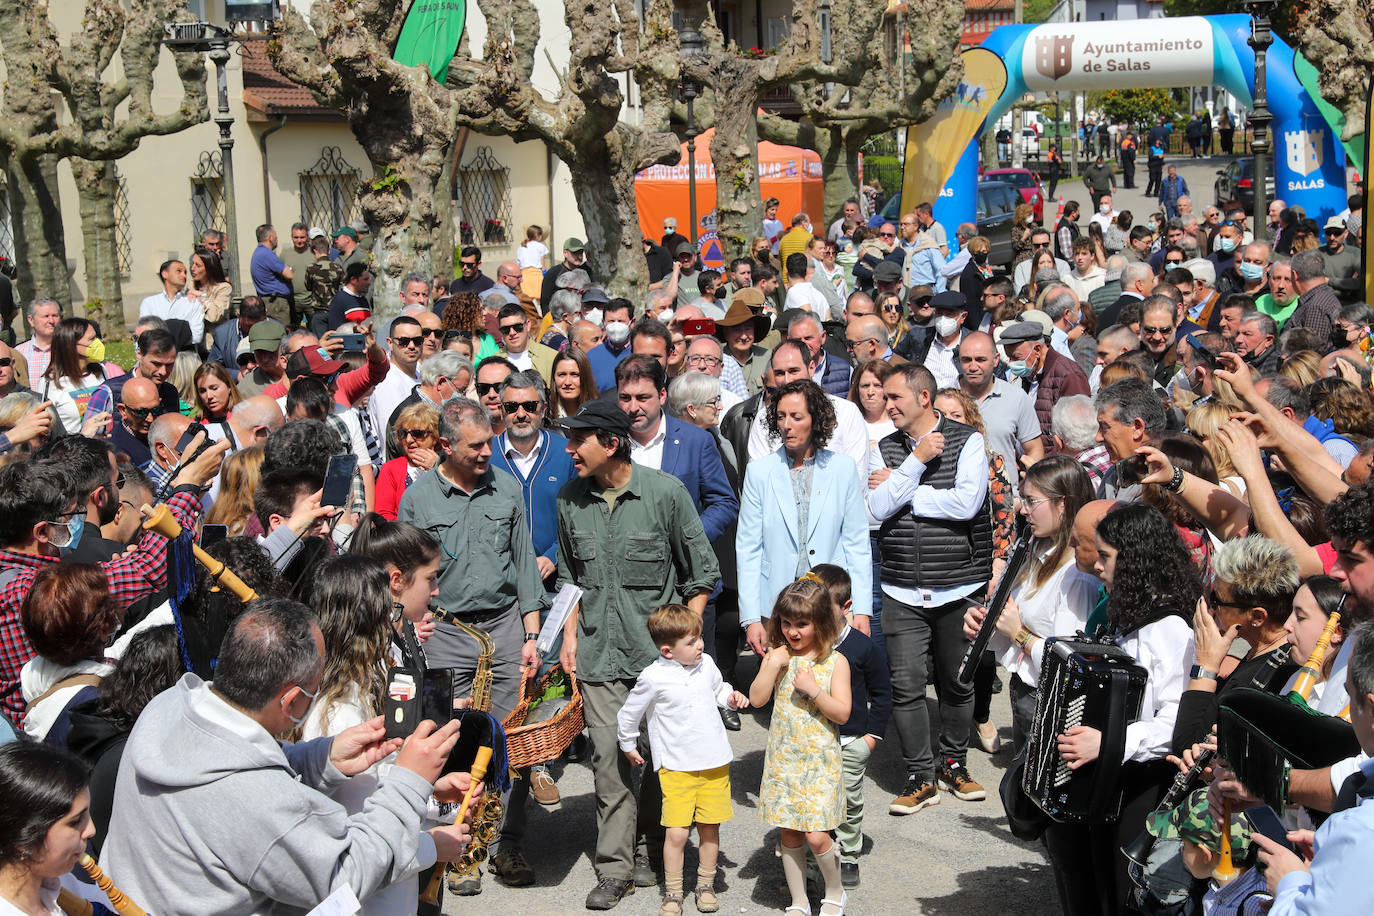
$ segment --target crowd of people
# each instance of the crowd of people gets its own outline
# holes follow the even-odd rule
[[[720,824],[732,817],[730,734],[752,708],[769,730],[757,811],[776,837],[791,913],[811,914],[807,861],[814,858],[822,916],[845,913],[864,855],[865,769],[878,741],[894,738],[904,786],[884,807],[896,817],[988,797],[967,766],[969,752],[998,753],[1004,724],[1018,761],[1034,742],[1049,640],[1087,632],[1117,645],[1145,672],[1141,710],[1126,721],[1079,724],[1047,739],[1071,772],[1114,752],[1115,817],[1037,826],[1066,914],[1155,912],[1121,850],[1144,831],[1180,842],[1191,912],[1240,912],[1272,897],[1271,913],[1353,913],[1371,899],[1352,864],[1367,848],[1367,755],[1374,745],[1374,513],[1370,309],[1358,278],[1363,198],[1326,224],[1324,247],[1288,231],[1306,220],[1277,201],[1268,225],[1251,227],[1237,205],[1154,214],[1135,227],[1105,193],[1082,228],[1075,202],[1052,228],[1018,212],[1012,269],[996,272],[973,225],[947,235],[926,204],[868,235],[855,200],[826,229],[767,200],[765,233],[723,271],[708,270],[672,220],[644,246],[653,285],[639,302],[599,286],[582,240],[567,238],[555,265],[538,226],[490,278],[478,247],[461,248],[459,277],[405,276],[399,315],[374,321],[364,231],[291,226],[289,251],[269,224],[257,228],[251,292],[233,290],[221,267],[222,234],[158,271],[164,290],[140,304],[132,367],[108,363],[99,326],[41,297],[26,306],[30,340],[0,350],[0,723],[18,738],[0,751],[0,909],[50,914],[80,851],[94,849],[128,895],[154,912],[301,912],[333,897],[342,911],[438,913],[418,892],[474,839],[453,812],[468,790],[502,795],[488,862],[452,868],[447,893],[479,895],[484,875],[519,888],[540,878],[523,852],[529,804],[557,805],[559,785],[544,763],[490,775],[486,788],[445,766],[459,736],[458,717],[391,738],[383,719],[396,670],[449,670],[459,705],[478,696],[499,721],[519,703],[522,680],[557,665],[577,678],[586,726],[567,756],[591,767],[597,808],[588,909],[609,910],[637,887],[664,886],[660,916],[719,909]],[[1242,687],[1283,694],[1319,641],[1330,642],[1307,701],[1327,717],[1347,716],[1361,755],[1289,777],[1288,848],[1246,828],[1244,810],[1263,803],[1242,759],[1200,765],[1229,697]],[[1225,822],[1235,826],[1243,884],[1211,878]],[[1182,768],[1208,784],[1174,811],[1154,811]],[[986,626],[996,629],[970,683],[956,676],[969,643]],[[987,607],[1016,545],[1029,549],[996,616]],[[579,590],[552,646],[540,639],[557,594]],[[1005,676],[1012,721],[994,722],[992,698]],[[144,527],[144,507],[161,503],[176,525]],[[698,846],[696,878],[683,877],[692,827]]]

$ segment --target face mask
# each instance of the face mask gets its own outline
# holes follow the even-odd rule
[[[50,533],[50,544],[57,549],[74,549],[79,543],[84,527],[84,515],[75,515],[63,525],[53,524],[53,529]],[[59,543],[59,530],[66,530],[68,537],[64,543]]]
[[[1335,349],[1344,349],[1349,343],[1347,330],[1339,326],[1333,326],[1329,334],[1329,340]]]
[[[630,327],[628,323],[617,321],[607,322],[604,328],[606,338],[612,342],[618,344],[623,343],[629,336]]]
[[[1224,252],[1230,252],[1234,251],[1236,244],[1235,240],[1230,237],[1224,237],[1218,236],[1215,247],[1217,251]]]
[[[1111,204],[1109,203],[1103,203],[1099,205],[1099,209],[1102,214],[1110,214],[1112,209]]]
[[[599,308],[592,308],[584,311],[583,318],[588,321],[600,327],[603,319],[603,311]]]
[[[989,254],[988,252],[979,252],[971,255],[972,260],[979,265],[983,265],[987,262]]]
[[[305,720],[309,713],[310,706],[307,706],[307,712],[298,717],[293,716],[283,708],[283,712],[291,722],[294,728],[298,728]],[[314,693],[310,693],[297,685],[302,695],[306,696],[312,703],[318,695],[318,690]]]
[[[943,316],[935,319],[934,323],[936,334],[940,337],[946,337],[951,335],[958,329],[959,323],[956,318]]]
[[[1264,266],[1246,262],[1241,262],[1237,268],[1238,272],[1243,279],[1250,282],[1254,282],[1262,279],[1264,272]]]
[[[674,314],[673,310],[669,309],[660,312],[656,317],[661,322],[667,324],[672,318]]]
[[[106,354],[105,344],[102,339],[97,338],[87,345],[86,359],[90,363],[99,363],[104,361]]]
[[[1031,376],[1033,372],[1032,367],[1024,360],[1014,360],[1008,366],[1008,370],[1010,374],[1018,378],[1027,378]]]

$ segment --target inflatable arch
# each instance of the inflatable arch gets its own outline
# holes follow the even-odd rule
[[[984,126],[995,123],[1026,91],[1065,91],[1221,85],[1248,104],[1253,104],[1254,53],[1247,43],[1252,26],[1249,15],[1227,15],[1119,21],[999,26],[980,46],[997,54],[1006,66],[1006,87],[984,120]],[[1345,176],[1346,155],[1339,139],[1295,75],[1293,50],[1276,35],[1266,57],[1267,104],[1273,116],[1270,131],[1276,196],[1289,204],[1299,204],[1320,224],[1346,207]],[[974,222],[979,150],[977,137],[965,149],[934,205],[935,217],[951,232],[961,222]]]

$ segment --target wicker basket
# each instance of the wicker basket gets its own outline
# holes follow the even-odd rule
[[[506,734],[508,760],[511,767],[517,769],[556,760],[584,728],[584,721],[580,688],[575,674],[567,675],[572,691],[567,705],[549,720],[530,725],[523,724],[533,698],[541,695],[555,672],[562,672],[561,665],[555,665],[535,683],[531,673],[522,677],[520,701],[503,722]]]

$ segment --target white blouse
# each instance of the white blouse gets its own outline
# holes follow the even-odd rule
[[[1163,758],[1171,752],[1171,741],[1181,696],[1189,681],[1188,673],[1194,657],[1194,641],[1192,627],[1178,615],[1169,615],[1129,634],[1117,644],[1133,656],[1148,673],[1141,710],[1140,719],[1127,727],[1124,760],[1142,762]]]
[[[1029,576],[1012,589],[1011,597],[1016,603],[1023,625],[1039,637],[1070,637],[1084,629],[1095,604],[1100,583],[1097,578],[1080,571],[1075,564],[1073,552],[1066,549],[1063,562],[1042,586],[1036,587]],[[994,633],[989,645],[997,653],[999,662],[1028,686],[1035,687],[1039,680],[1044,651],[1044,639],[1034,641],[1029,651],[1023,650],[1001,633]]]

